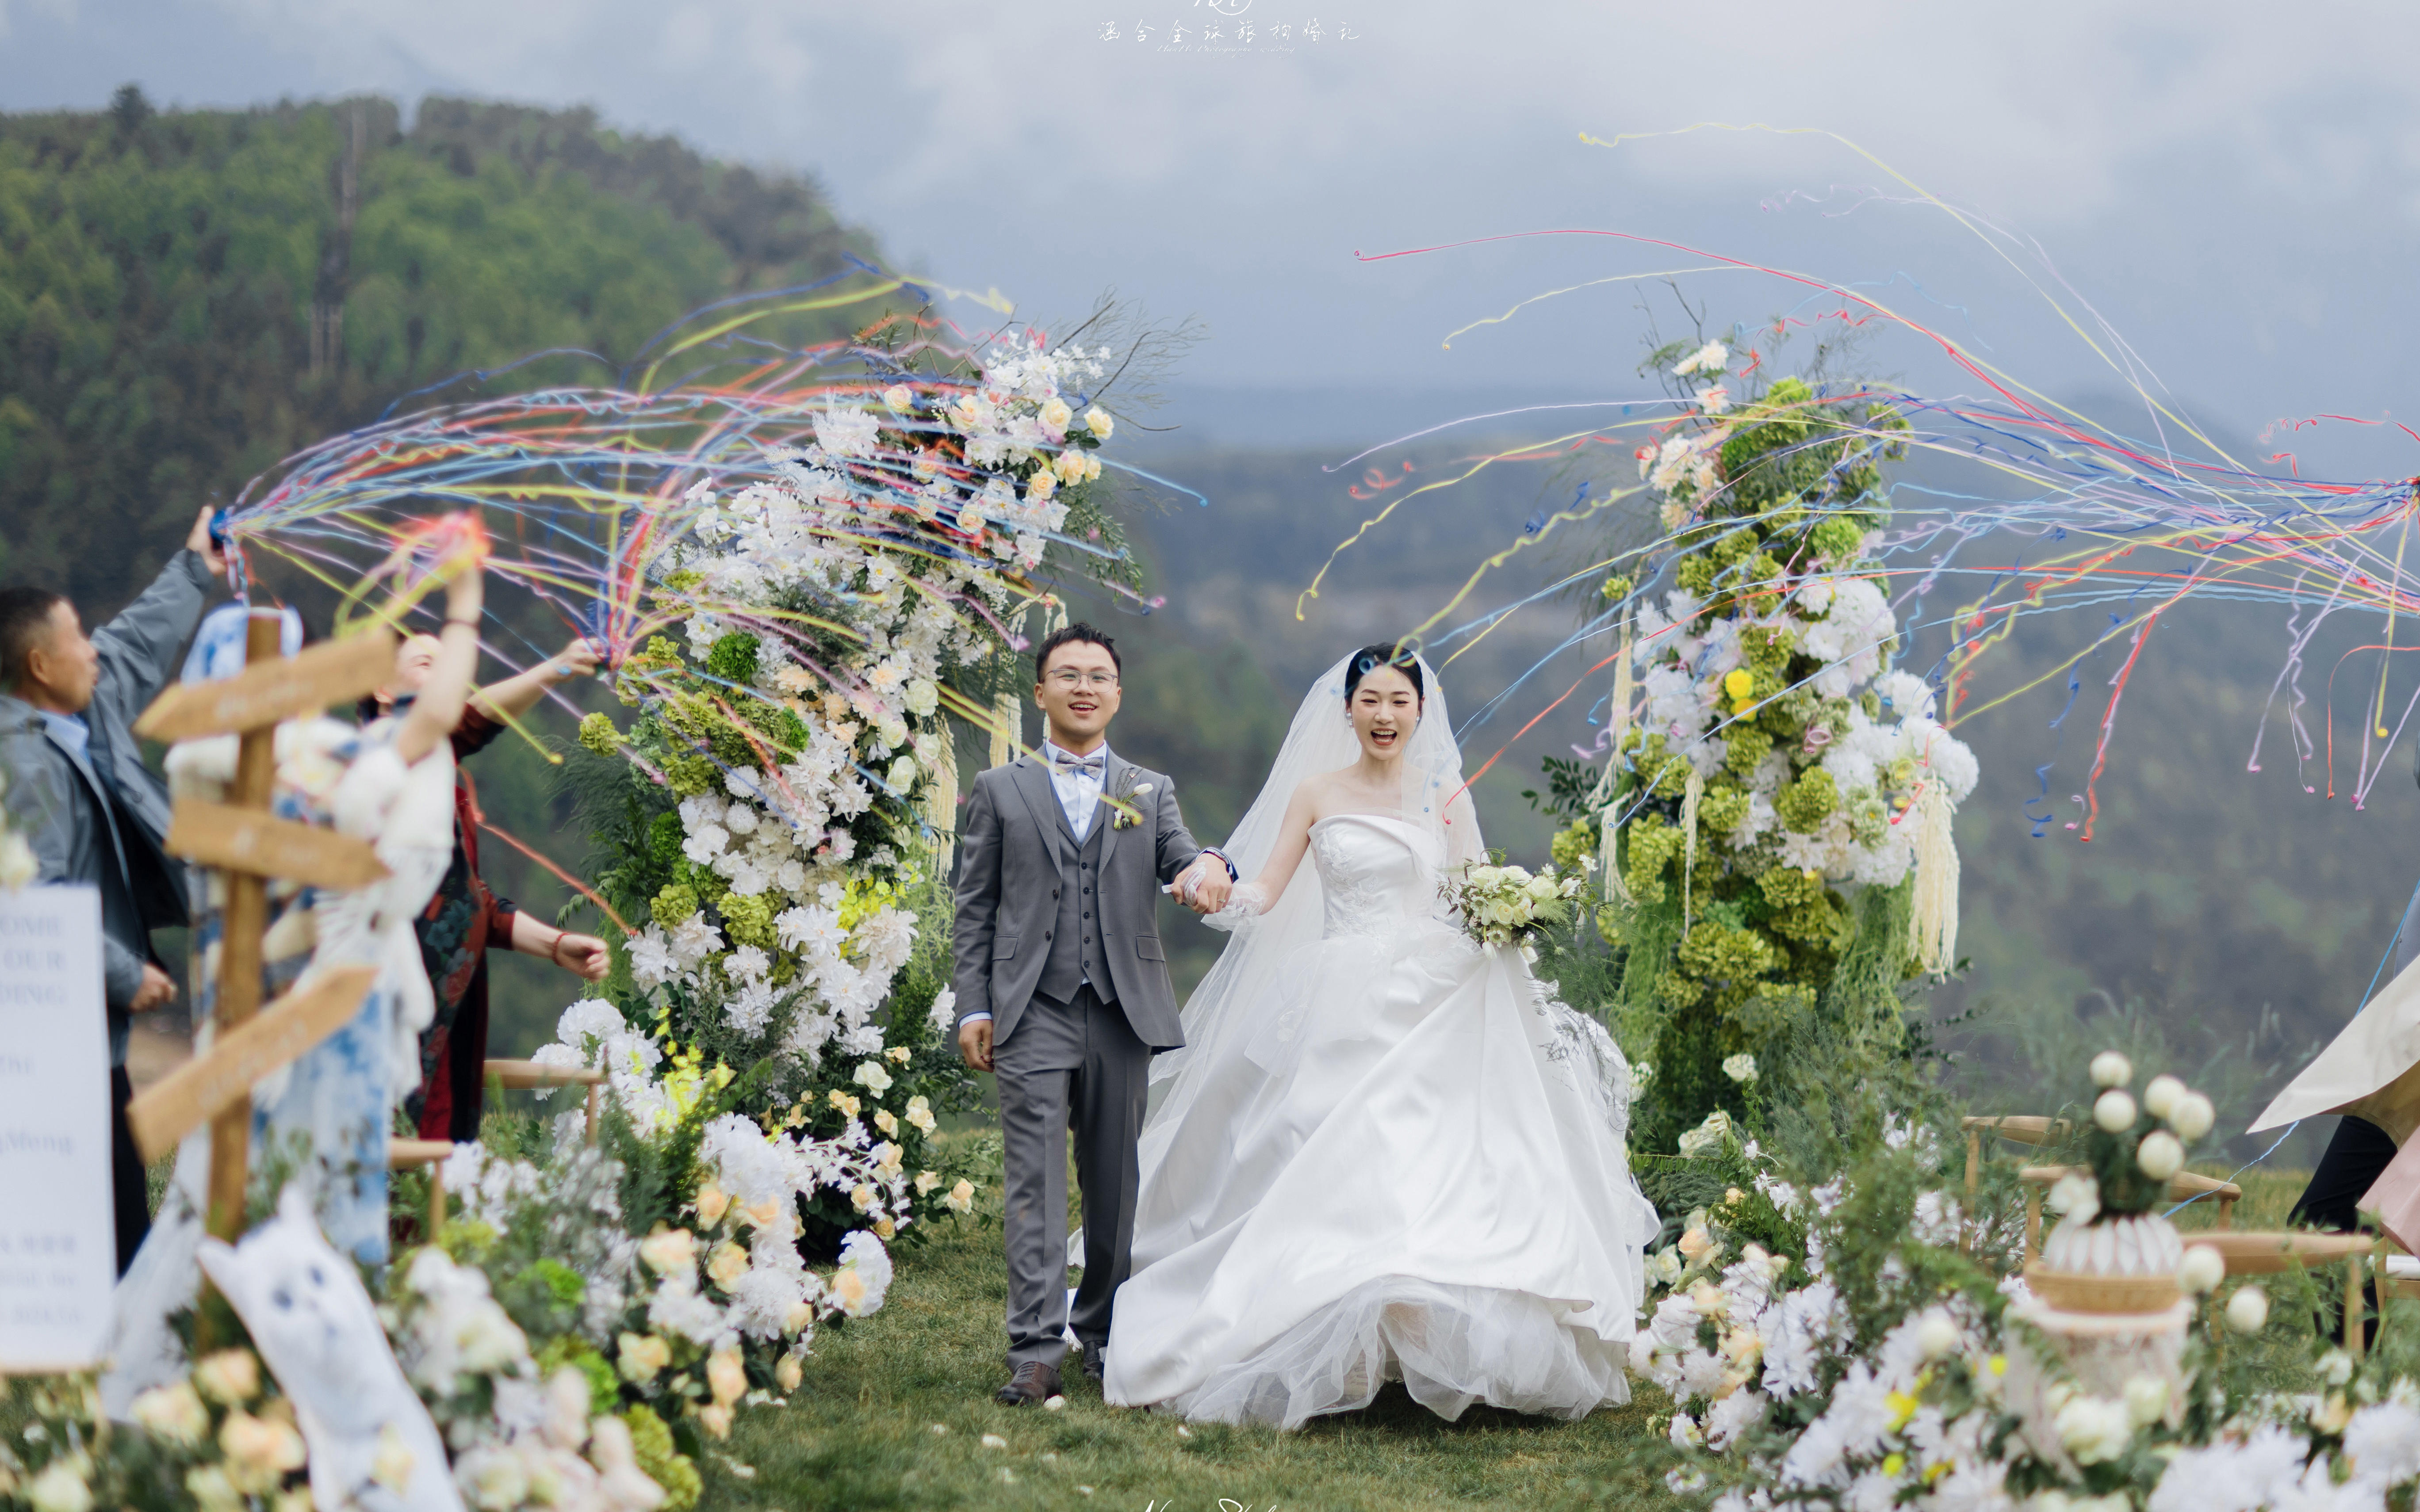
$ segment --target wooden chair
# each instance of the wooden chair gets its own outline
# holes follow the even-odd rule
[[[1970,1116],[1962,1118],[1960,1124],[1967,1138],[1965,1186],[1970,1198],[1978,1188],[1982,1141],[1986,1133],[2017,1143],[2039,1147],[2065,1140],[2073,1127],[2068,1119],[2036,1116]]]
[[[588,1144],[596,1144],[601,1090],[606,1079],[602,1072],[580,1068],[563,1068],[521,1060],[487,1060],[483,1067],[489,1082],[515,1090],[570,1086],[586,1087],[586,1133]],[[428,1181],[427,1235],[432,1238],[442,1229],[446,1218],[446,1202],[441,1166],[456,1148],[452,1141],[391,1138],[389,1144],[389,1170],[427,1169]]]
[[[483,1063],[485,1080],[510,1091],[577,1086],[586,1087],[586,1141],[593,1146],[597,1142],[601,1090],[607,1077],[599,1071],[547,1065],[526,1060],[489,1059]]]
[[[426,1237],[432,1242],[445,1223],[446,1206],[442,1176],[442,1165],[452,1153],[455,1147],[450,1141],[393,1138],[389,1142],[389,1170],[396,1171],[426,1168],[427,1174],[428,1191]]]
[[[2278,1274],[2292,1267],[2343,1262],[2346,1268],[2343,1344],[2349,1352],[2358,1358],[2365,1349],[2363,1264],[2378,1243],[2368,1235],[2273,1231],[2226,1231],[2184,1236],[2187,1245],[2210,1245],[2221,1252],[2228,1276]],[[2388,1288],[2413,1287],[2412,1292],[2396,1291],[2393,1295],[2420,1295],[2420,1281],[2386,1279],[2380,1266],[2381,1299],[2390,1294]]]
[[[2231,1231],[2233,1211],[2242,1195],[2241,1187],[2234,1183],[2180,1169],[2168,1182],[2165,1196],[2171,1202],[2215,1195],[2218,1204],[2217,1231]],[[2089,1174],[2085,1166],[2031,1165],[2022,1168],[2019,1179],[2026,1185],[2026,1231],[2024,1258],[2029,1262],[2039,1252],[2042,1199],[2049,1187],[2070,1174]]]
[[[2041,1116],[2005,1115],[1962,1117],[1961,1127],[1966,1137],[1965,1190],[1971,1202],[1978,1190],[1983,1139],[1987,1134],[2037,1148],[2064,1141],[2074,1128],[2070,1120]],[[2039,1227],[2039,1200],[2029,1200],[2024,1261],[2031,1258]],[[1962,1253],[1967,1247],[1969,1236],[1962,1225],[1960,1244]]]

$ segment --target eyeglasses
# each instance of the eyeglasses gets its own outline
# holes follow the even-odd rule
[[[1048,680],[1063,691],[1072,691],[1079,687],[1106,690],[1115,688],[1120,681],[1115,673],[1082,673],[1070,669],[1052,673]]]

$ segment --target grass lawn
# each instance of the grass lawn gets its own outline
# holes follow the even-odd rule
[[[1392,1387],[1368,1412],[1321,1418],[1298,1433],[1198,1424],[1104,1405],[1095,1387],[1075,1375],[1063,1411],[999,1407],[988,1396],[1005,1378],[1004,1273],[997,1225],[942,1224],[925,1248],[904,1256],[885,1308],[872,1319],[819,1334],[803,1388],[783,1407],[744,1412],[729,1449],[755,1469],[752,1478],[708,1464],[705,1507],[722,1509],[1065,1507],[1265,1512],[1265,1508],[1635,1507],[1667,1500],[1660,1480],[1626,1463],[1636,1448],[1661,1436],[1669,1410],[1651,1388],[1630,1405],[1569,1424],[1476,1408],[1448,1425]],[[985,1434],[1005,1439],[1005,1448],[984,1446]]]
[[[1086,1507],[1253,1512],[1275,1507],[1341,1508],[1652,1506],[1668,1501],[1659,1480],[1633,1463],[1634,1451],[1661,1437],[1668,1408],[1651,1388],[1631,1404],[1570,1425],[1478,1409],[1447,1425],[1393,1388],[1367,1412],[1322,1419],[1298,1433],[1199,1425],[1104,1406],[1095,1388],[1077,1379],[1063,1412],[998,1408],[987,1396],[1004,1377],[1004,1280],[997,1227],[944,1223],[925,1248],[904,1257],[886,1308],[875,1318],[819,1336],[805,1385],[785,1407],[744,1413],[730,1449],[756,1471],[750,1479],[709,1465],[706,1505],[715,1509]],[[2277,1228],[2306,1179],[2301,1172],[2246,1173],[2237,1227]],[[2176,1214],[2180,1228],[2207,1227],[2217,1214],[2206,1201]],[[1005,1439],[1006,1448],[985,1448],[985,1434]]]

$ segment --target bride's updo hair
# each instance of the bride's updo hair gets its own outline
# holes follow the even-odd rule
[[[1424,706],[1425,691],[1422,671],[1415,654],[1399,643],[1374,643],[1361,648],[1353,655],[1348,664],[1343,691],[1344,700],[1349,704],[1358,685],[1368,673],[1383,666],[1393,666],[1412,683],[1418,702]]]

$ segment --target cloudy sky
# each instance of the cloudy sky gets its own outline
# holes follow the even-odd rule
[[[1696,252],[1592,236],[1528,238],[1372,264],[1355,255],[1544,230],[1626,232],[1852,287],[2055,394],[2117,390],[2121,353],[2214,424],[2242,435],[2314,411],[2391,417],[2414,374],[2409,247],[2420,217],[2420,137],[2409,75],[2420,15],[2402,5],[2036,4],[2017,8],[1878,3],[1676,5],[1331,0],[1080,0],[843,7],[805,0],[0,0],[0,109],[96,105],[130,79],[161,103],[225,105],[376,90],[410,102],[431,91],[594,106],[617,124],[676,132],[707,150],[814,173],[903,260],[950,283],[1001,289],[1043,319],[1080,311],[1107,287],[1207,325],[1170,418],[1220,434],[1342,442],[1497,403],[1628,395],[1651,314],[1668,332],[1681,318],[1670,292],[1644,275],[1709,266]],[[1736,271],[1683,273],[1681,285],[1715,324],[1838,309],[1839,298]],[[1918,339],[1883,339],[1878,363],[1930,393],[1972,387]],[[2400,440],[2335,443],[2338,469],[2420,473]],[[1584,285],[1499,323],[1448,335],[1543,293]]]

